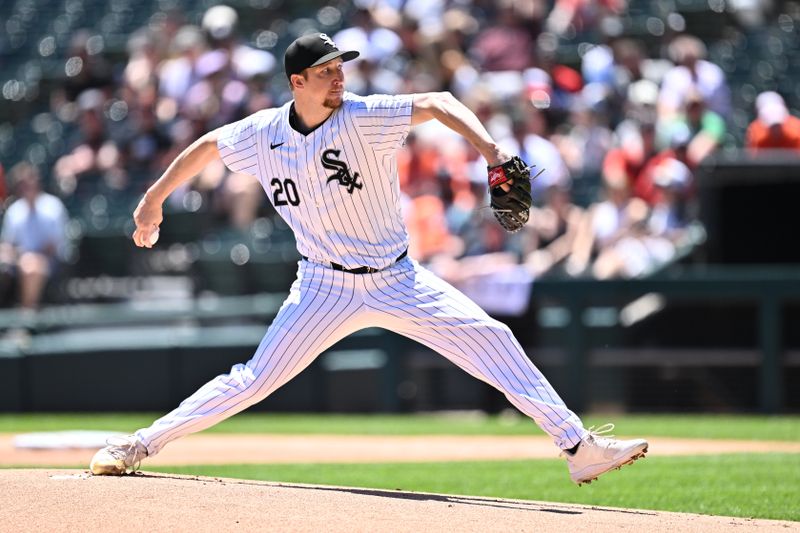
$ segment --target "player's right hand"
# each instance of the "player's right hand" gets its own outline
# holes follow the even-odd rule
[[[163,219],[162,203],[149,200],[146,194],[142,199],[133,213],[133,217],[136,227],[132,237],[136,245],[140,247],[151,248],[155,242],[153,236],[157,231]]]

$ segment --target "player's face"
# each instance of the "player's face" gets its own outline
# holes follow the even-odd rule
[[[312,67],[308,69],[308,88],[311,94],[317,96],[324,107],[335,109],[341,106],[344,89],[344,83],[343,62],[341,58],[337,58],[316,67]]]

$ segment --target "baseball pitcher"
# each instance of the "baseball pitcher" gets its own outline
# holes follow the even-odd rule
[[[172,440],[208,428],[262,400],[306,368],[322,352],[347,335],[367,327],[382,327],[414,339],[449,359],[466,372],[500,390],[516,408],[536,422],[563,452],[572,480],[580,485],[645,455],[648,444],[645,440],[616,440],[607,435],[608,429],[587,430],[527,356],[507,326],[493,319],[467,297],[407,256],[408,236],[401,214],[396,155],[414,125],[436,119],[465,138],[487,160],[492,209],[500,224],[508,231],[518,231],[527,221],[531,204],[529,167],[517,157],[503,153],[474,114],[447,92],[418,94],[358,96],[345,91],[343,63],[359,56],[357,51],[341,51],[326,34],[314,33],[297,38],[287,49],[283,63],[294,99],[279,108],[265,109],[239,121],[207,133],[182,152],[146,193],[134,213],[136,228],[132,238],[137,246],[151,248],[162,220],[162,204],[173,191],[219,157],[231,171],[251,174],[259,180],[272,204],[293,231],[302,259],[288,297],[250,360],[211,380],[164,417],[96,453],[90,465],[94,474],[120,475],[137,468],[142,459],[156,454]]]

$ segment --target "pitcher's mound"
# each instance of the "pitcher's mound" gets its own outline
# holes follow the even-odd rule
[[[170,531],[235,531],[347,532],[364,531],[452,532],[521,531],[617,532],[622,531],[738,531],[782,531],[796,527],[796,523],[635,510],[593,507],[540,502],[369,489],[320,486],[148,473],[119,477],[97,477],[80,470],[0,470],[0,530],[8,532],[50,531],[113,532]]]

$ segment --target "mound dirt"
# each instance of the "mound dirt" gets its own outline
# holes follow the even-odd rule
[[[97,477],[77,470],[0,470],[0,530],[6,532],[60,531],[103,532],[218,531],[367,532],[381,531],[408,532],[564,531],[601,533],[625,531],[736,532],[785,532],[798,529],[796,523],[786,522],[512,500],[380,490],[278,483],[147,473],[121,477]]]

